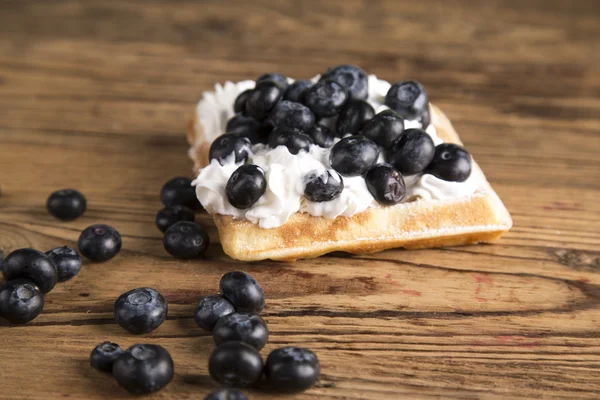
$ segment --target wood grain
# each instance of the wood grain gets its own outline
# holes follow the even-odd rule
[[[293,344],[313,348],[322,362],[322,378],[316,387],[291,399],[599,398],[600,394],[600,162],[600,7],[593,1],[521,0],[474,2],[468,0],[404,2],[392,0],[286,1],[19,1],[0,1],[0,250],[6,252],[27,246],[45,250],[60,245],[74,245],[81,229],[98,221],[115,226],[124,236],[124,248],[117,258],[104,264],[86,264],[78,277],[49,293],[44,313],[27,327],[0,326],[0,399],[74,399],[129,398],[112,380],[88,367],[88,354],[96,343],[109,339],[127,346],[141,341],[161,344],[171,352],[177,366],[174,381],[152,399],[197,399],[217,387],[208,376],[207,360],[213,346],[211,337],[195,326],[191,318],[196,301],[216,291],[221,274],[239,268],[256,275],[268,296],[264,315],[272,334],[264,355],[276,347]],[[272,262],[241,264],[224,256],[208,215],[198,215],[214,240],[204,260],[178,261],[165,254],[154,220],[161,184],[172,176],[189,174],[191,163],[186,157],[185,126],[194,102],[217,81],[248,79],[273,70],[298,78],[309,77],[333,64],[353,62],[389,80],[413,78],[425,83],[432,99],[449,115],[462,138],[513,215],[515,228],[497,244],[421,251],[395,250],[357,258],[338,254],[290,265]],[[141,338],[128,335],[112,320],[112,305],[119,293],[144,284],[160,290],[171,304],[168,320],[157,331]],[[49,192],[64,187],[76,187],[87,195],[89,208],[80,220],[63,224],[48,215],[44,206]],[[251,399],[273,399],[279,396],[253,389]]]

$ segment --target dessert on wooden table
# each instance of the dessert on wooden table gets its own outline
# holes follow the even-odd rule
[[[318,256],[336,250],[359,254],[397,247],[420,248],[488,242],[498,238],[512,226],[510,215],[476,163],[463,147],[459,137],[444,113],[429,101],[425,88],[415,80],[391,84],[354,66],[342,64],[311,80],[295,81],[278,74],[265,74],[256,81],[217,84],[213,92],[206,92],[198,104],[188,131],[189,155],[194,161],[196,194],[202,205],[214,218],[225,253],[238,260],[291,260]]]

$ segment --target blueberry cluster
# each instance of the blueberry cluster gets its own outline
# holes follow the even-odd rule
[[[280,392],[298,392],[310,388],[318,379],[320,372],[319,360],[311,350],[295,347],[280,348],[271,352],[265,364],[259,352],[267,342],[269,334],[267,324],[258,314],[263,310],[265,302],[264,291],[259,283],[249,274],[235,270],[224,275],[220,282],[220,294],[207,296],[198,303],[194,317],[195,322],[202,328],[211,331],[216,347],[209,360],[209,371],[214,380],[228,387],[247,387],[256,384],[264,373],[270,386]],[[209,395],[205,399],[246,399],[245,395],[237,390],[226,389]]]
[[[308,150],[312,144],[327,148],[331,147],[329,161],[333,170],[312,171],[304,178],[306,199],[316,202],[330,201],[338,197],[344,188],[343,177],[363,176],[371,194],[381,205],[393,205],[403,200],[406,191],[403,175],[429,173],[443,180],[461,182],[467,179],[471,171],[471,157],[464,148],[453,144],[443,144],[436,147],[425,130],[431,121],[427,91],[418,81],[404,81],[393,84],[385,97],[385,105],[390,108],[377,114],[368,102],[368,76],[361,68],[351,65],[340,65],[326,71],[316,83],[302,79],[289,85],[286,76],[277,73],[265,74],[257,79],[255,88],[241,93],[234,102],[235,115],[227,124],[226,132],[212,143],[209,154],[210,159],[216,159],[221,163],[233,158],[236,162],[247,162],[252,144],[263,143],[270,147],[285,146],[293,154]],[[229,201],[235,208],[244,209],[252,207],[266,191],[266,181],[264,171],[256,165],[246,164],[239,167],[232,175],[226,185],[226,194]],[[405,129],[405,120],[418,120],[423,129]],[[384,155],[385,163],[379,163],[380,153]],[[343,138],[333,146],[335,137]]]

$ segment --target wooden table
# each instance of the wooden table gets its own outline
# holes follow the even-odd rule
[[[264,315],[272,334],[264,354],[277,347],[294,344],[314,349],[322,363],[322,377],[316,387],[294,399],[598,398],[600,394],[600,6],[594,1],[362,1],[166,1],[4,1],[0,3],[0,246],[5,253],[24,246],[44,250],[64,244],[74,246],[81,230],[92,223],[109,223],[124,235],[123,251],[113,260],[103,264],[86,264],[79,276],[49,293],[43,314],[26,327],[0,326],[0,399],[74,399],[129,398],[110,377],[90,369],[87,358],[94,345],[108,338],[125,346],[140,342],[159,343],[170,351],[176,363],[176,377],[167,388],[152,397],[158,399],[199,399],[216,387],[207,374],[207,361],[214,342],[191,318],[197,300],[216,291],[221,274],[238,268],[254,274],[264,286],[268,299]],[[498,244],[418,251],[390,251],[362,257],[332,256],[289,264],[270,262],[243,264],[224,256],[209,216],[200,214],[199,220],[209,228],[213,242],[205,260],[179,261],[165,254],[154,220],[160,187],[169,177],[192,174],[183,131],[197,99],[217,81],[247,79],[272,70],[303,79],[341,62],[354,63],[389,80],[415,78],[426,84],[432,100],[444,109],[511,212],[516,226]],[[159,289],[170,302],[169,319],[155,332],[141,338],[130,335],[116,325],[112,317],[113,301],[126,290],[145,285]],[[87,195],[89,209],[79,221],[62,223],[47,214],[44,201],[52,190],[73,186]],[[250,390],[252,400],[278,397]]]

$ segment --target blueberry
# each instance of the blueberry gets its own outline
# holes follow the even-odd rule
[[[208,394],[203,400],[248,400],[248,397],[242,392],[236,389],[230,389],[224,389]]]
[[[270,81],[274,82],[278,84],[282,90],[286,90],[289,84],[287,79],[284,75],[277,73],[268,73],[260,76],[256,81],[257,85],[262,82],[266,81]]]
[[[7,256],[4,260],[2,273],[6,282],[15,279],[27,279],[32,281],[44,293],[48,293],[55,285],[58,279],[57,268],[50,258],[43,253],[33,249],[27,248],[23,248],[14,251]]]
[[[263,348],[267,342],[268,338],[268,330],[267,325],[263,319],[258,315],[254,314],[246,314],[232,313],[219,319],[212,332],[214,341],[217,346],[230,341],[241,341],[259,350]]]
[[[386,164],[379,164],[369,170],[365,177],[366,184],[369,191],[378,202],[383,205],[393,205],[399,203],[404,197],[406,192],[405,183],[401,174],[391,166]]]
[[[91,353],[90,358],[90,365],[97,370],[104,372],[112,372],[114,362],[115,362],[120,355],[124,353],[123,349],[117,344],[107,341],[105,341],[95,347]]]
[[[265,297],[263,289],[259,283],[249,274],[241,271],[234,271],[224,274],[220,281],[220,291],[234,306],[239,313],[258,313],[263,309],[265,301]]]
[[[79,252],[92,261],[99,262],[107,261],[117,255],[121,249],[122,244],[122,240],[118,231],[108,225],[100,224],[91,225],[82,232],[78,240]]]
[[[25,279],[14,279],[3,284],[0,288],[0,316],[14,324],[24,324],[36,318],[42,311],[44,304],[44,296],[32,281]]]
[[[195,188],[191,185],[192,180],[185,177],[177,177],[170,180],[163,185],[160,196],[162,203],[166,206],[179,205],[183,205],[193,209],[199,208],[200,204],[195,193]]]
[[[254,119],[261,121],[267,117],[270,112],[280,100],[284,90],[276,83],[272,81],[263,81],[258,83],[255,88],[249,96],[246,102],[246,114]]]
[[[307,90],[305,97],[305,103],[313,112],[317,117],[330,117],[340,113],[348,99],[348,95],[345,89],[339,84],[330,80],[321,80]]]
[[[340,138],[348,134],[355,134],[360,131],[366,122],[370,120],[375,116],[375,112],[372,106],[367,102],[363,100],[352,100],[347,103],[338,116],[336,127],[337,134]]]
[[[435,150],[435,146],[433,141],[429,135],[424,131],[420,129],[407,129],[400,138],[387,152],[386,160],[401,173],[405,175],[411,175],[422,172],[431,162],[434,156]]]
[[[346,89],[352,98],[363,100],[368,97],[368,77],[364,70],[354,65],[341,65],[330,69],[322,75],[321,80],[326,79],[335,81]]]
[[[113,364],[113,375],[119,385],[127,390],[129,393],[139,395],[153,393],[163,388],[172,380],[174,373],[174,363],[168,351],[161,346],[149,344],[136,344],[125,351]]]
[[[263,366],[263,361],[257,350],[251,346],[241,342],[226,342],[216,348],[213,352],[209,360],[209,373],[214,380],[226,386],[241,387],[247,387],[257,382],[262,374]]]
[[[84,213],[86,209],[86,198],[79,191],[72,189],[63,189],[52,193],[47,200],[47,208],[50,214],[59,219],[67,221],[76,219]]]
[[[197,223],[188,221],[179,221],[168,228],[163,238],[163,246],[168,253],[175,257],[185,259],[198,257],[205,253],[209,246],[210,242],[209,237],[205,229]]]
[[[235,135],[246,138],[253,144],[260,143],[263,139],[261,129],[261,123],[253,118],[238,114],[233,117],[227,122],[226,129],[226,133]],[[244,160],[248,157],[245,154]],[[233,137],[226,136],[231,139]],[[224,148],[224,145],[220,146]],[[235,150],[231,150],[230,153]]]
[[[431,121],[431,115],[429,107],[426,107],[426,108],[420,116],[419,119],[420,123],[421,121],[422,129],[426,130],[425,129],[430,125]]]
[[[308,389],[313,386],[318,379],[320,374],[320,364],[316,355],[311,351],[307,349],[296,347],[285,347],[274,350],[270,353],[267,359],[265,367],[265,374],[270,385],[277,391],[287,393],[300,392]]]
[[[171,226],[177,222],[184,221],[189,221],[193,222],[195,219],[195,215],[194,211],[187,207],[180,205],[176,205],[174,206],[166,207],[157,212],[156,219],[156,224],[160,231],[164,232]]]
[[[324,170],[322,171],[310,171],[304,178],[305,187],[304,194],[307,199],[314,202],[320,202],[329,201],[339,197],[344,188],[343,179],[335,170]]]
[[[168,304],[164,297],[157,291],[151,288],[144,287],[131,290],[119,296],[114,305],[114,314],[116,322],[123,328],[133,334],[146,334],[156,329],[163,323],[166,318],[168,310]]]
[[[416,81],[405,81],[393,84],[387,94],[385,100],[385,104],[404,118],[412,120],[417,118],[420,116],[427,110],[429,101],[427,93],[422,84]]]
[[[267,185],[263,170],[258,166],[251,164],[247,164],[239,167],[230,177],[226,185],[226,194],[229,202],[235,207],[239,209],[247,209],[257,202],[261,196],[265,193]]]
[[[400,138],[404,130],[404,120],[395,112],[391,110],[384,110],[376,115],[364,125],[360,133],[361,134],[369,138],[379,145],[388,148]]]
[[[276,105],[268,118],[271,124],[276,127],[287,128],[293,128],[305,131],[309,130],[315,123],[315,116],[309,108],[299,103],[283,100]]]
[[[271,148],[275,148],[279,146],[286,146],[291,154],[297,154],[301,151],[309,151],[310,145],[314,143],[311,137],[299,130],[291,128],[286,128],[278,127],[273,130],[269,137],[268,143]]]
[[[458,145],[449,143],[444,143],[435,147],[435,153],[432,161],[425,172],[433,175],[442,180],[460,182],[467,180],[471,173],[472,165],[470,154],[462,147]]]
[[[350,136],[341,140],[333,146],[330,152],[330,164],[339,173],[346,176],[355,176],[362,175],[368,171],[377,161],[379,154],[379,149],[376,143],[364,136]]]
[[[307,133],[318,146],[325,148],[331,147],[333,144],[335,136],[332,130],[325,125],[317,124],[310,129]]]
[[[246,108],[245,104],[249,96],[252,91],[252,89],[248,89],[240,93],[236,98],[234,102],[234,112],[237,113],[244,113],[246,109]]]
[[[62,246],[46,252],[46,254],[56,267],[58,275],[58,282],[68,281],[78,274],[81,268],[82,261],[81,257],[77,251],[67,246]]]
[[[233,153],[235,162],[244,162],[246,161],[251,150],[251,141],[246,137],[231,133],[227,133],[216,138],[210,146],[209,155],[210,160],[217,159],[222,166],[227,158],[228,159]]]
[[[303,103],[304,97],[306,90],[312,86],[312,82],[308,80],[297,80],[288,87],[284,94],[283,99],[284,100],[300,103]]]
[[[197,325],[205,330],[212,331],[219,319],[235,312],[234,306],[226,299],[221,295],[211,295],[203,298],[198,304],[194,315],[194,319]]]

